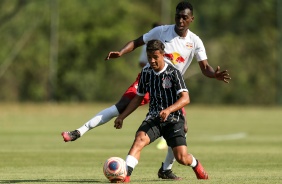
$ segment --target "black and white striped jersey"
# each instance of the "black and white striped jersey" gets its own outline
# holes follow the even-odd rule
[[[160,112],[164,109],[175,103],[179,98],[179,93],[184,91],[188,91],[183,78],[181,74],[177,69],[170,65],[166,64],[162,71],[157,73],[148,65],[142,69],[138,87],[137,91],[137,95],[144,96],[147,91],[150,95],[149,111],[147,115],[155,117],[158,117]],[[172,112],[168,118],[168,122],[171,118],[171,121],[178,121],[181,115],[183,117],[181,109],[173,113]]]

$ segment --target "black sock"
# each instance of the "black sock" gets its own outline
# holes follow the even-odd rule
[[[131,176],[132,172],[133,172],[133,168],[129,166],[127,166],[128,170],[127,171],[127,176]]]

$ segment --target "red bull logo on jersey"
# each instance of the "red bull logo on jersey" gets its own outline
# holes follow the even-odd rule
[[[179,63],[184,63],[185,61],[185,60],[179,53],[173,52],[175,53],[165,54],[166,59],[167,58],[168,59],[175,65]]]
[[[188,43],[190,42],[186,43],[186,47],[189,49],[192,49],[193,47],[193,43]]]
[[[162,85],[164,89],[165,88],[171,88],[172,84],[171,82],[171,78],[170,77],[166,77],[162,79],[163,81]]]

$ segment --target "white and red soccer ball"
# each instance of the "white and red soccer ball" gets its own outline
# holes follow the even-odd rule
[[[116,157],[111,157],[105,161],[103,169],[103,172],[107,179],[112,183],[116,183],[124,181],[125,178],[127,174],[127,170],[126,163],[122,158]]]

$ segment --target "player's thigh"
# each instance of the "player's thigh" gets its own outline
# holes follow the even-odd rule
[[[115,104],[119,112],[120,113],[121,113],[125,110],[127,106],[133,98],[137,95],[137,91],[138,85],[140,74],[139,74],[135,80],[128,88],[124,93],[119,101]],[[141,105],[145,104],[149,102],[149,98],[147,94],[146,94],[141,104]]]
[[[149,139],[150,139],[150,143],[154,142],[157,139],[161,136],[160,125],[160,124],[157,119],[158,118],[149,118],[151,119],[144,120],[140,126],[137,131],[137,134],[141,131],[148,135]]]

